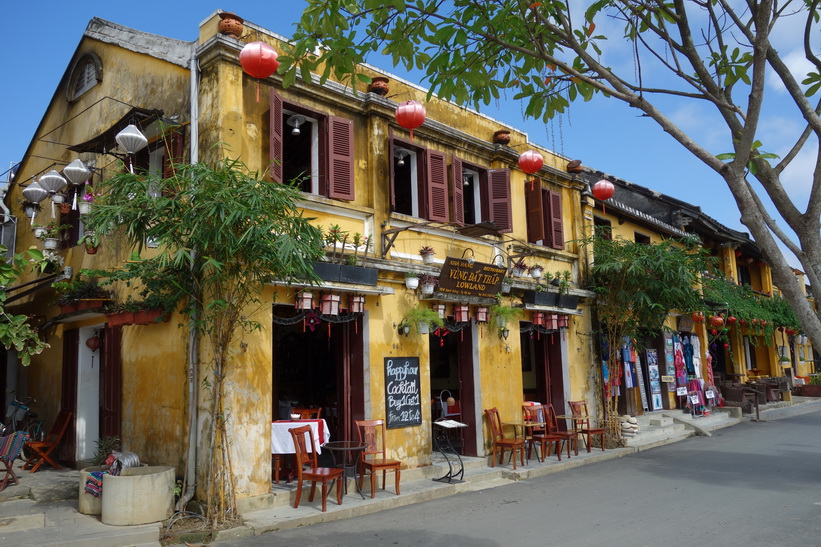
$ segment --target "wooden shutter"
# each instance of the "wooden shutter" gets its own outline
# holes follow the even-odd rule
[[[394,147],[393,132],[391,127],[389,127],[388,132],[389,143],[388,148],[388,158],[387,165],[389,176],[390,204],[390,211],[395,213],[396,207],[395,180],[394,165]]]
[[[165,153],[163,159],[162,176],[164,179],[171,178],[174,174],[175,166],[183,161],[184,143],[185,145],[184,132],[183,128],[176,128],[168,134],[165,143]]]
[[[121,346],[122,334],[122,327],[111,328],[105,327],[103,338],[103,350],[100,365],[100,436],[114,436],[119,437],[121,433],[122,374]]]
[[[508,169],[492,169],[488,171],[489,177],[489,220],[498,227],[500,232],[512,232],[512,217],[510,187],[510,177]]]
[[[463,186],[462,182],[463,178],[462,160],[452,155],[451,172],[452,179],[451,182],[451,191],[453,203],[453,222],[461,227],[465,224],[464,217],[464,209]]]
[[[339,117],[329,116],[328,163],[328,168],[330,185],[328,194],[330,198],[349,200],[354,200],[354,138],[353,121]]]
[[[426,218],[432,221],[449,222],[447,181],[446,158],[445,154],[429,150],[427,152],[427,196],[428,214]]]
[[[550,222],[548,228],[550,235],[549,239],[551,247],[555,249],[565,249],[563,230],[561,193],[557,192],[549,191],[548,194]]]
[[[283,156],[283,102],[281,96],[271,87],[270,100],[269,147],[270,175],[274,182],[283,182],[283,168],[282,164]]]
[[[76,420],[78,404],[78,388],[79,366],[78,360],[79,340],[79,329],[66,329],[63,334],[63,348],[61,379],[61,396],[58,410],[70,411],[73,415],[69,426],[65,433],[61,443],[57,450],[59,459],[72,462],[76,461],[77,447],[77,437]]]
[[[525,196],[526,210],[527,232],[527,241],[533,243],[545,240],[545,236],[544,215],[542,205],[542,190],[540,181],[536,179],[534,180],[525,182]]]

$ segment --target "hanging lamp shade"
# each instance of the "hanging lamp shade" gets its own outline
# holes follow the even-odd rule
[[[527,174],[533,174],[537,172],[542,168],[544,161],[542,156],[536,150],[530,150],[525,152],[519,157],[518,162],[519,167]]]
[[[132,155],[144,148],[148,144],[148,140],[138,128],[134,124],[129,124],[128,126],[118,133],[115,137],[116,142],[125,150],[127,154]]]
[[[410,130],[410,138],[413,139],[413,130],[419,127],[425,122],[426,116],[426,111],[423,105],[414,100],[410,100],[398,105],[395,111],[395,116],[398,124],[402,127]]]
[[[53,195],[62,190],[67,186],[67,182],[65,178],[60,175],[56,170],[51,170],[40,178],[39,185],[51,195]]]
[[[93,351],[95,351],[99,348],[101,344],[101,340],[99,336],[95,335],[87,339],[85,343],[87,347]]]
[[[614,195],[615,187],[610,181],[604,180],[600,180],[594,184],[592,191],[595,198],[602,202],[603,213],[606,213],[605,209],[604,202],[609,199]]]
[[[34,182],[22,190],[22,194],[24,198],[28,201],[32,203],[39,203],[43,201],[49,195],[48,191],[43,188],[38,182]]]
[[[268,77],[275,73],[279,65],[278,56],[274,48],[265,42],[255,41],[245,45],[239,55],[240,64],[245,72],[254,78],[263,79]]]
[[[71,162],[63,169],[63,173],[70,183],[76,186],[80,185],[90,178],[91,172],[81,159],[78,158]]]

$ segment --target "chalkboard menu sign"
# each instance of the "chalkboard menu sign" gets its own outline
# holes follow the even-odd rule
[[[421,390],[419,372],[419,357],[385,357],[386,415],[386,427],[390,429],[418,425],[422,424],[421,403]]]

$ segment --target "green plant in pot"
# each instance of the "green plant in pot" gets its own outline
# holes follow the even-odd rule
[[[503,303],[500,303],[490,307],[490,315],[492,324],[499,328],[506,328],[510,322],[523,316],[523,309],[511,306]]]
[[[400,325],[409,324],[415,326],[419,335],[429,334],[431,326],[442,327],[445,321],[440,317],[436,311],[431,308],[423,306],[420,304],[408,310],[405,315]]]
[[[95,254],[97,251],[98,246],[99,248],[100,238],[94,232],[86,232],[78,241],[78,245],[85,245],[87,254]]]

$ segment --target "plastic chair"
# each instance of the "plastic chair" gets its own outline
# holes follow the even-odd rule
[[[21,431],[17,431],[5,437],[0,437],[0,461],[3,465],[0,468],[0,472],[4,472],[3,477],[0,481],[0,493],[4,490],[11,481],[11,485],[18,485],[19,481],[13,470],[13,464],[15,460],[19,455],[25,442],[29,439],[28,433]]]
[[[43,441],[28,441],[25,445],[26,449],[30,451],[30,455],[22,467],[24,469],[30,469],[31,473],[36,472],[42,464],[46,462],[50,464],[54,469],[58,470],[62,468],[50,455],[58,446],[70,423],[73,415],[70,411],[61,410],[58,415],[52,428]]]
[[[386,458],[386,448],[384,419],[365,421],[355,421],[359,441],[365,443],[366,447],[361,456],[362,471],[359,476],[359,486],[361,491],[365,471],[370,471],[371,493],[371,498],[375,498],[377,476],[375,475],[377,471],[382,471],[382,490],[386,489],[386,471],[395,471],[395,485],[396,495],[400,494],[401,461]]]
[[[505,438],[498,410],[496,407],[484,410],[490,424],[493,443],[493,455],[491,461],[491,467],[495,467],[496,454],[499,453],[500,460],[500,464],[503,462],[504,452],[507,448],[511,450],[513,465],[513,469],[516,470],[516,455],[518,450],[522,465],[525,464],[524,454],[525,450],[525,440],[516,438]]]
[[[342,483],[344,470],[339,468],[318,467],[317,460],[317,453],[312,432],[310,425],[289,429],[294,442],[297,477],[297,488],[295,497],[294,508],[298,508],[304,480],[310,480],[312,484],[308,501],[313,501],[317,482],[322,482],[322,512],[326,512],[326,504],[329,491],[328,483],[337,481],[337,504],[342,505]],[[308,446],[305,438],[306,434],[310,442],[311,449],[308,453]],[[305,467],[306,463],[309,467]]]
[[[593,428],[590,424],[590,417],[588,413],[587,405],[585,401],[568,401],[572,415],[572,419],[574,426],[574,431],[582,436],[585,441],[588,452],[591,452],[591,437],[594,435],[600,435],[601,448],[603,452],[605,449],[605,444],[604,440],[605,428]]]

